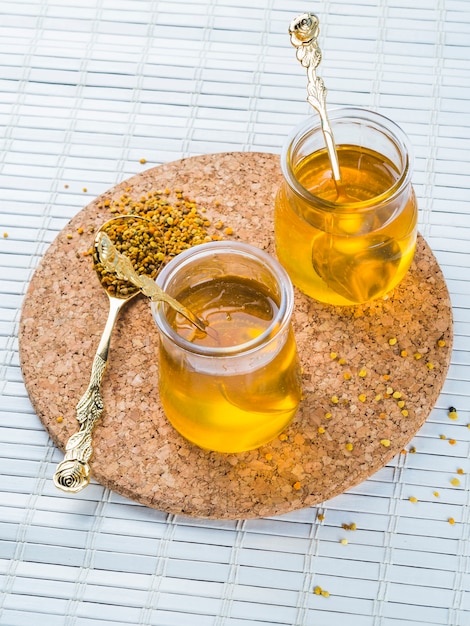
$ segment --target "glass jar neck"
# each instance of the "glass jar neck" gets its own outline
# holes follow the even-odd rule
[[[331,109],[329,116],[337,147],[340,152],[343,147],[350,147],[359,151],[363,149],[372,150],[389,161],[396,172],[396,177],[391,186],[370,198],[359,201],[331,201],[320,196],[305,187],[299,180],[297,174],[301,163],[308,157],[321,151],[326,152],[320,119],[312,116],[293,129],[283,148],[281,156],[281,167],[284,178],[292,192],[296,194],[300,200],[321,210],[338,212],[363,211],[374,208],[379,204],[393,202],[411,182],[412,168],[411,146],[407,136],[397,124],[382,115],[364,109],[354,108]]]
[[[294,304],[294,299],[292,283],[283,267],[272,257],[263,251],[243,242],[229,242],[219,241],[199,245],[182,252],[165,266],[157,278],[157,284],[167,293],[176,299],[182,291],[214,279],[233,276],[238,278],[256,281],[265,286],[278,307],[266,330],[249,341],[237,345],[220,347],[205,346],[190,342],[179,335],[170,323],[166,314],[167,305],[157,303],[152,305],[154,318],[160,331],[166,339],[186,352],[208,358],[219,357],[246,356],[276,340],[289,326]]]

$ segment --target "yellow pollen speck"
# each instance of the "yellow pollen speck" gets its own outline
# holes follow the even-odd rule
[[[464,470],[462,468],[458,468],[457,470],[457,474],[462,475],[464,475]]]
[[[391,396],[393,393],[393,388],[389,386],[388,388],[387,386],[386,393]]]
[[[330,357],[333,361],[334,360],[337,358],[337,353],[335,352],[330,352]]]
[[[451,517],[449,519],[448,517],[448,522],[449,524],[454,525],[455,523],[455,519]]]
[[[351,379],[351,373],[349,372],[344,372],[343,377],[345,381],[346,379],[346,381]]]
[[[395,337],[393,337],[389,339],[388,342],[390,346],[394,346],[397,342],[397,338]]]
[[[342,538],[340,541],[340,542],[342,545],[346,545],[348,544],[348,540],[346,538]]]
[[[327,412],[324,417],[326,418],[324,419],[330,419],[332,418],[332,414],[331,412]]]
[[[57,422],[59,423],[63,422],[64,419],[63,416],[58,416],[56,419]]]
[[[409,413],[407,409],[403,409],[402,408],[401,413],[404,417],[408,417]]]
[[[74,236],[70,233],[69,232],[66,236],[67,239],[71,240],[73,237]]]
[[[414,355],[415,360],[420,360],[422,357],[422,355],[418,352],[417,351]]]
[[[385,419],[386,418],[386,414],[385,412],[381,412],[379,415],[380,420],[381,419]]]
[[[419,500],[415,497],[411,496],[410,498],[409,496],[409,501],[413,503],[417,503],[418,501]]]
[[[280,441],[287,441],[288,437],[288,435],[284,433],[283,433],[278,436],[280,437],[278,437]]]
[[[408,352],[406,350],[402,350],[400,354],[402,357],[406,357],[408,356]]]
[[[450,445],[455,445],[457,443],[455,439],[449,439],[448,441]]]
[[[142,164],[144,164],[148,161],[144,158],[141,158],[139,162]]]
[[[325,597],[329,597],[330,595],[330,593],[328,591],[324,590],[322,590],[321,593],[322,596]]]
[[[320,427],[322,426],[318,427],[318,429],[317,429],[319,434],[322,434],[326,432],[324,427]]]
[[[271,461],[273,458],[273,457],[272,453],[267,453],[265,454],[265,458],[267,461]]]
[[[358,376],[362,378],[365,378],[367,376],[367,372],[365,368],[363,368],[358,372]]]
[[[433,494],[435,497],[439,497],[440,495],[438,491],[434,491]]]
[[[416,453],[416,447],[412,446],[414,447],[412,447],[409,449],[409,453],[413,454]]]
[[[405,402],[402,400],[401,400],[397,402],[397,404],[399,408],[403,408],[405,406]]]
[[[437,343],[438,346],[441,347],[445,347],[446,345],[446,341],[444,340],[439,340]]]
[[[86,193],[88,191],[86,187],[84,187],[82,191]]]
[[[458,419],[458,415],[457,411],[449,411],[448,415],[449,419],[453,420],[457,420]]]
[[[321,587],[319,586],[315,586],[314,590],[313,590],[316,595],[321,595],[322,591]]]
[[[384,374],[383,377],[384,380],[387,381],[390,379],[390,375],[388,374]]]
[[[318,514],[317,517],[318,521],[324,521],[325,517],[324,514]]]
[[[382,393],[381,395],[380,393],[376,395],[374,399],[376,400],[374,401],[379,401],[383,399]]]
[[[358,397],[359,401],[364,402],[368,399],[367,398],[365,394],[360,394]]]
[[[426,365],[426,367],[430,370],[434,369],[434,365],[430,362],[427,362]]]
[[[450,483],[454,486],[460,486],[460,480],[458,478],[454,478],[452,479],[451,479]]]
[[[340,358],[339,357],[338,362],[340,365],[344,365],[346,363],[346,359],[344,358]]]
[[[396,391],[393,394],[393,398],[398,399],[400,399],[402,394],[400,393],[402,392]]]
[[[353,444],[349,442],[345,446],[346,450],[351,451],[353,450]]]
[[[301,488],[301,483],[298,481],[293,484],[293,489],[296,490],[300,490]]]
[[[445,440],[447,439],[446,435],[442,434],[440,435],[440,439]]]
[[[391,444],[390,440],[388,439],[382,439],[381,441],[380,439],[380,444],[385,447],[389,447]]]
[[[8,233],[6,232],[4,232],[3,235],[4,238],[8,238]]]
[[[339,400],[338,396],[334,395],[331,397],[331,401],[333,404],[337,404],[339,401]]]

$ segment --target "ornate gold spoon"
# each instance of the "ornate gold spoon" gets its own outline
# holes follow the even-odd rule
[[[296,49],[296,57],[307,70],[307,100],[316,110],[320,116],[322,128],[334,179],[340,196],[341,194],[341,175],[334,138],[327,112],[326,103],[327,90],[322,79],[316,74],[316,70],[322,59],[322,54],[318,44],[319,28],[319,19],[314,13],[303,13],[292,20],[289,29],[291,43]]]
[[[182,315],[198,328],[201,332],[206,332],[206,324],[191,311],[163,291],[150,276],[143,274],[138,274],[132,264],[129,258],[123,254],[119,253],[109,237],[105,232],[100,232],[97,237],[96,244],[100,260],[104,267],[109,271],[114,271],[116,275],[119,279],[128,281],[138,288],[141,292],[153,301],[161,301],[166,303]]]
[[[63,461],[58,464],[53,480],[58,489],[71,493],[77,493],[87,486],[90,480],[89,460],[92,454],[92,431],[104,408],[101,392],[101,383],[108,359],[112,331],[122,307],[130,300],[142,291],[147,295],[154,294],[152,286],[165,257],[163,238],[160,232],[150,221],[138,216],[129,215],[112,219],[105,223],[98,232],[95,241],[94,266],[102,285],[106,290],[109,300],[109,314],[93,362],[88,388],[76,406],[76,417],[81,428],[68,439]],[[139,276],[134,268],[130,259],[119,253],[111,241],[110,236],[117,240],[122,248],[130,251],[135,250],[137,255],[134,260],[145,274]],[[128,278],[124,269],[117,278],[113,258],[121,269],[127,266],[133,282]],[[197,320],[197,327],[204,330],[205,324],[193,315],[191,321]],[[160,289],[158,296],[168,302],[166,295]],[[144,254],[139,254],[145,242],[149,244]],[[176,302],[182,315],[189,313]],[[139,255],[145,260],[138,260]],[[110,259],[109,268],[107,263]]]

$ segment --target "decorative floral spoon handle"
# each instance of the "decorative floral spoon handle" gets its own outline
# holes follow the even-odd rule
[[[307,100],[312,107],[316,109],[320,116],[322,125],[322,129],[334,178],[336,182],[341,182],[341,176],[334,138],[328,117],[326,105],[326,98],[327,90],[322,79],[316,75],[316,69],[322,60],[322,54],[318,44],[319,28],[319,19],[314,13],[304,13],[292,20],[289,29],[291,43],[296,49],[296,57],[307,70]]]
[[[76,406],[76,418],[80,425],[79,431],[73,434],[69,439],[66,446],[64,459],[59,463],[53,478],[54,483],[59,489],[71,493],[77,493],[89,484],[90,478],[90,470],[88,462],[92,454],[92,432],[96,422],[102,413],[104,405],[101,395],[101,383],[108,359],[110,341],[113,328],[121,308],[128,301],[110,298],[110,306],[107,320],[93,363],[88,387]]]

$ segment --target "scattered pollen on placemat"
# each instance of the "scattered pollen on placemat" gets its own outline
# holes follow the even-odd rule
[[[328,591],[324,590],[319,586],[318,585],[314,587],[313,591],[315,595],[320,595],[324,597],[329,597],[330,595],[330,593]]]
[[[449,419],[453,420],[457,420],[458,418],[458,413],[455,407],[451,406],[448,410],[448,415]]]

